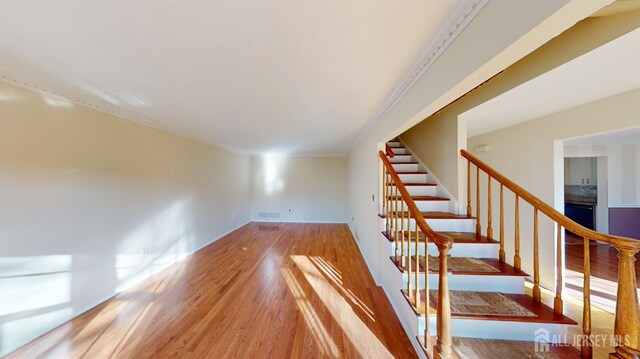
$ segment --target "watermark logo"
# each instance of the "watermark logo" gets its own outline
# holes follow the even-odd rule
[[[540,328],[535,331],[534,335],[534,352],[549,352],[550,348],[550,332],[546,329]]]
[[[549,352],[551,344],[555,346],[573,346],[578,348],[583,346],[600,347],[614,347],[619,345],[629,339],[629,336],[612,335],[602,334],[583,335],[577,334],[570,336],[566,334],[550,334],[549,330],[543,328],[539,328],[534,333],[534,351],[540,353]]]

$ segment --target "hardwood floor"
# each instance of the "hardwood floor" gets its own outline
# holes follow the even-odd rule
[[[617,250],[611,246],[593,241],[592,240],[589,249],[590,256],[591,278],[591,290],[592,304],[613,313],[615,310],[617,291],[617,279],[618,265]],[[582,238],[578,237],[571,233],[567,233],[565,243],[566,259],[566,294],[573,296],[577,298],[582,298],[583,288],[583,254],[584,250]],[[636,255],[636,278],[640,280],[640,253]],[[640,282],[638,282],[638,293],[640,297]]]
[[[346,224],[272,224],[250,223],[146,281],[140,286],[122,293],[13,352],[6,358],[249,358],[415,358],[416,354],[383,291],[375,285]]]

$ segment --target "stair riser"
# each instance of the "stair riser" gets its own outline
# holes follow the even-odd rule
[[[427,174],[399,174],[399,177],[403,183],[427,183]],[[391,178],[389,175],[389,180],[390,182]]]
[[[449,209],[449,201],[426,201],[414,200],[415,203],[420,211],[436,211],[447,212]],[[393,201],[391,204],[393,206],[395,202],[396,207],[392,207],[393,208],[402,209],[402,201]],[[404,209],[407,210],[407,206],[405,202]]]
[[[428,218],[426,220],[429,226],[435,231],[467,232],[475,232],[475,219],[438,219]],[[415,222],[413,219],[409,220],[405,219],[404,224],[405,229],[410,230],[408,229],[415,230]],[[381,230],[385,229],[385,220],[379,222],[382,224]],[[401,228],[402,221],[400,218],[397,222],[398,224],[398,228]]]
[[[498,258],[499,244],[491,244],[455,243],[452,249],[447,253],[453,257],[491,258]],[[439,254],[437,247],[433,243],[429,243],[428,248],[428,254],[434,256],[438,256]],[[410,251],[411,256],[415,254],[415,242],[409,243],[405,241],[405,250]],[[418,245],[419,254],[423,255],[425,244],[420,242]],[[389,256],[395,255],[395,244],[391,242],[391,252],[389,252]],[[401,253],[400,243],[398,250]]]
[[[480,320],[453,318],[451,319],[452,336],[488,339],[501,339],[512,340],[535,341],[535,331],[543,328],[549,331],[551,338],[564,338],[567,331],[567,325],[529,322],[496,321],[490,320]],[[435,314],[431,314],[429,323],[430,333],[437,334],[437,319]],[[419,332],[424,334],[425,322],[425,316],[419,317]],[[568,334],[567,338],[572,338]]]
[[[400,146],[401,145],[399,141],[392,141],[390,142],[386,142],[388,143],[386,144],[392,148],[398,146]]]
[[[411,196],[436,196],[437,192],[437,187],[435,186],[405,186],[405,187]]]
[[[417,164],[412,164],[396,163],[392,163],[393,168],[398,172],[412,172],[419,171],[419,165]]]
[[[410,152],[405,148],[392,148],[392,150],[395,155],[404,154],[410,154]]]
[[[497,292],[517,294],[525,294],[524,277],[493,275],[489,276],[475,275],[461,275],[449,274],[449,290],[456,290],[477,291],[486,292]],[[438,274],[429,274],[429,285],[432,290],[438,289]],[[420,289],[424,289],[424,280],[425,276],[421,273],[419,276],[419,281]],[[405,271],[403,274],[403,288],[407,289],[407,279],[408,275]],[[412,286],[415,282],[415,273],[412,277]],[[491,286],[486,284],[491,282]]]
[[[388,157],[388,158],[391,163],[395,163],[412,162],[412,156],[409,154],[397,154],[393,157]]]

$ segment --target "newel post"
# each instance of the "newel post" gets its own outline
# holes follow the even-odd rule
[[[439,251],[439,283],[437,309],[437,340],[434,349],[434,359],[446,359],[453,358],[452,348],[451,325],[451,312],[449,291],[448,284],[448,251],[452,248],[453,241],[449,240],[443,243],[439,242],[437,244]]]
[[[626,248],[616,247],[618,251],[619,264],[618,265],[618,284],[616,310],[614,332],[617,342],[615,353],[609,353],[609,359],[635,359],[640,358],[640,310],[637,292],[637,280],[635,272],[635,255],[640,249],[634,248]]]

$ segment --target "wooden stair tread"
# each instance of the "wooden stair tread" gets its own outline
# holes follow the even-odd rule
[[[452,337],[452,348],[454,351],[454,358],[463,359],[472,357],[464,354],[472,354],[474,359],[493,359],[497,357],[501,357],[512,358],[517,349],[520,353],[525,352],[528,357],[532,358],[536,358],[535,346],[536,342],[522,341],[516,341],[500,339],[486,339],[474,338]],[[560,359],[575,359],[580,358],[580,350],[568,344],[549,344],[549,351],[554,354]],[[437,342],[437,336],[430,336],[429,343],[425,343],[425,337],[423,335],[416,337],[421,348],[428,358],[432,358],[431,354],[432,346]],[[474,349],[483,344],[478,341],[485,341],[484,345],[491,348],[490,352],[485,356],[476,350],[472,353],[468,353],[468,348]],[[495,352],[496,347],[501,347],[505,349],[498,353]],[[509,354],[503,355],[506,350]]]
[[[411,196],[411,198],[415,201],[450,201],[450,199],[449,198],[433,196],[423,195],[417,195],[415,196]],[[393,196],[388,196],[389,201],[390,200],[394,200]],[[400,199],[402,197],[398,196],[399,200]]]
[[[528,355],[532,358],[536,358],[536,343],[532,341],[518,341],[499,339],[489,339],[471,338],[453,337],[452,342],[455,351],[459,358],[472,357],[482,359],[492,359],[498,357],[520,357],[523,355]],[[561,359],[567,359],[580,358],[580,350],[568,344],[549,344],[549,351]],[[433,336],[430,340],[434,339]]]
[[[397,171],[395,172],[399,175],[406,174],[425,174],[426,176],[427,172],[425,171]]]
[[[497,258],[476,258],[479,260],[499,270],[499,272],[471,271],[457,271],[449,270],[449,272],[455,275],[475,275],[498,276],[515,276],[526,277],[530,275],[506,263],[501,263]],[[402,264],[401,258],[397,258],[391,255],[390,259],[403,274],[407,270],[406,266]],[[429,274],[436,274],[440,272],[437,270],[430,270]],[[424,268],[421,264],[420,269],[420,273],[424,273]],[[415,256],[412,256],[413,264],[415,263]],[[415,270],[414,265],[412,269]]]
[[[486,320],[500,321],[521,322],[540,323],[563,324],[573,325],[577,324],[574,320],[561,314],[556,314],[553,309],[542,303],[538,303],[534,302],[533,298],[525,294],[520,294],[500,293],[505,297],[519,304],[536,315],[535,317],[529,316],[514,316],[486,314],[466,314],[452,313],[450,318],[455,319]],[[409,297],[406,290],[402,289],[402,294],[416,314],[422,316],[425,312],[425,292],[423,288],[420,291],[421,304],[419,309],[415,307],[414,298]],[[436,305],[430,299],[429,304],[429,313],[433,314],[437,313]]]

